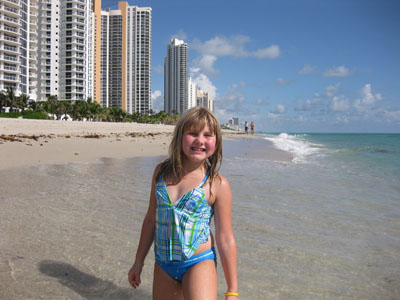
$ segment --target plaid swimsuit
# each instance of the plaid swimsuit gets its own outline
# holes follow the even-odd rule
[[[156,185],[155,192],[157,201],[156,212],[156,224],[154,246],[156,261],[163,262],[180,262],[189,260],[200,244],[208,241],[210,234],[210,224],[213,214],[213,210],[206,201],[204,185],[208,177],[207,173],[201,184],[181,197],[173,204],[169,197],[166,185],[162,175]]]

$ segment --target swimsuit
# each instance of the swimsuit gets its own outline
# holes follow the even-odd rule
[[[216,249],[212,248],[208,250],[196,255],[185,261],[169,262],[163,262],[156,260],[157,263],[165,272],[176,280],[181,282],[185,273],[192,267],[196,264],[202,261],[209,260],[214,260],[216,264],[216,255],[215,250]]]
[[[208,177],[207,173],[201,184],[181,197],[174,204],[170,200],[165,182],[162,175],[154,188],[157,201],[156,210],[156,223],[154,244],[154,248],[156,261],[164,271],[177,280],[181,280],[185,272],[196,263],[205,260],[216,260],[215,251],[211,249],[193,257],[192,256],[200,244],[208,241],[210,234],[210,224],[213,213],[213,209],[206,201],[204,185]],[[181,268],[185,268],[185,271]]]

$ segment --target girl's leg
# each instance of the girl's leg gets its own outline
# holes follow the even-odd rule
[[[154,269],[153,292],[153,300],[183,300],[182,284],[172,278],[165,272],[162,269],[156,262]]]
[[[198,263],[189,269],[185,274],[182,282],[184,298],[192,300],[202,300],[206,299],[217,300],[217,288],[218,284],[217,280],[216,263],[212,260],[206,260]]]

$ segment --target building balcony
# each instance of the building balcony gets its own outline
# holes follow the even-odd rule
[[[17,75],[11,76],[6,74],[2,74],[1,76],[0,74],[0,79],[1,79],[5,81],[11,82],[15,82],[15,83],[19,82],[19,79]]]
[[[32,12],[29,14],[31,19],[36,20],[37,20],[38,17],[37,12]]]
[[[18,69],[17,65],[7,65],[1,64],[0,67],[0,71],[6,72],[9,73],[14,73],[19,74],[19,67]]]
[[[3,0],[3,3],[8,5],[9,6],[15,8],[19,8],[17,9],[21,8],[21,4],[19,0]]]
[[[18,18],[20,18],[20,15],[19,10],[11,7],[9,7],[5,5],[0,5],[0,12],[1,12],[11,17]]]
[[[30,5],[30,9],[33,10],[37,10],[38,9],[38,5],[35,3],[31,3]]]
[[[18,19],[13,17],[10,17],[6,15],[1,15],[0,19],[4,24],[8,24],[13,26],[17,25],[18,27],[20,24]]]
[[[0,41],[4,41],[8,44],[16,46],[19,45],[19,38],[5,35],[3,34],[1,34],[0,37]]]
[[[11,63],[15,63],[19,65],[20,64],[19,59],[18,60],[19,55],[17,56],[13,55],[15,56],[10,56],[6,54],[2,54],[4,55],[0,55],[0,61],[11,62]]]
[[[3,26],[1,28],[5,33],[14,35],[15,36],[20,36],[19,29],[19,25],[18,28],[8,26],[5,24],[3,24]]]
[[[19,47],[14,46],[12,47],[4,45],[1,45],[0,47],[0,51],[1,50],[5,53],[14,54],[18,54],[19,56]]]

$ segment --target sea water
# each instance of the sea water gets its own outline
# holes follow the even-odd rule
[[[238,244],[239,278],[243,299],[400,299],[400,134],[261,134],[262,140],[257,141],[242,139],[240,143],[251,143],[254,150],[265,149],[265,156],[252,159],[250,155],[240,157],[237,152],[225,156],[222,171],[231,183],[234,197],[233,222]],[[271,142],[277,148],[292,153],[293,160],[289,161],[270,160],[268,155]],[[228,143],[226,148],[235,146]]]

